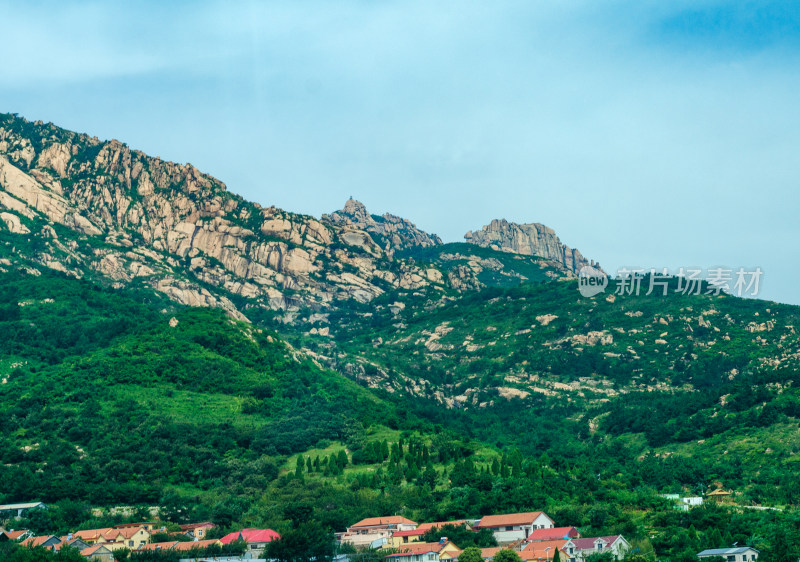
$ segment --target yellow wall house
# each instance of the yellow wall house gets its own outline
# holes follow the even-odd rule
[[[455,560],[462,551],[450,541],[441,541],[437,543],[424,543],[418,542],[407,545],[400,548],[401,552],[387,556],[386,559],[392,562],[435,562]]]
[[[106,542],[103,536],[105,533],[115,530],[112,528],[104,528],[102,529],[94,529],[77,531],[72,534],[73,539],[77,538],[90,545],[100,542]]]
[[[412,543],[416,543],[420,541],[422,536],[426,531],[418,528],[413,530],[394,531],[389,542],[382,548],[390,548],[397,549],[401,548],[405,545]]]
[[[116,528],[104,534],[105,541],[105,545],[112,550],[116,550],[123,547],[133,550],[140,548],[150,541],[150,534],[145,528],[141,527],[137,528],[124,527],[122,528]]]

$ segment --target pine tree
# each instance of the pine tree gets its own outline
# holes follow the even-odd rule
[[[296,469],[295,472],[295,476],[300,477],[303,475],[303,471],[305,467],[305,461],[302,455],[299,455],[297,459]]]
[[[311,473],[313,470],[313,466],[312,461],[310,455],[306,460],[306,471],[307,473]]]
[[[500,465],[498,459],[495,457],[493,460],[491,467],[491,471],[493,475],[498,476],[500,475]]]
[[[339,467],[343,469],[348,463],[348,458],[346,452],[343,450],[341,450],[338,455],[338,459],[337,459]]]
[[[390,454],[389,446],[387,441],[385,440],[380,443],[380,457],[381,455],[380,461],[382,462],[388,459]]]

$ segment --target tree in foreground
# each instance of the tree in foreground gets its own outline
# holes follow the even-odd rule
[[[510,549],[501,549],[494,557],[494,562],[521,562],[521,559],[518,553]]]

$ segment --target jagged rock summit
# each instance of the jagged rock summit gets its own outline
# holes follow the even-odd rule
[[[521,224],[510,223],[504,219],[496,220],[474,232],[470,231],[465,234],[466,242],[497,250],[525,255],[532,255],[555,261],[563,265],[566,269],[575,274],[584,266],[589,265],[600,268],[599,264],[588,260],[576,249],[572,249],[561,242],[554,230],[540,223]]]
[[[384,251],[391,253],[396,250],[417,246],[427,247],[441,245],[442,241],[437,235],[427,233],[419,229],[411,222],[403,218],[387,213],[381,216],[371,215],[360,201],[350,198],[345,204],[343,209],[322,216],[322,221],[341,226],[351,226],[359,230],[369,232]]]

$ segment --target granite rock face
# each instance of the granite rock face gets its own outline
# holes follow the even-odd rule
[[[39,122],[32,123],[12,115],[0,114],[0,230],[40,240],[34,253],[26,257],[43,266],[58,269],[72,275],[99,277],[120,287],[139,279],[184,305],[221,307],[237,318],[244,318],[245,309],[254,306],[286,311],[301,309],[315,310],[329,308],[337,301],[351,299],[366,302],[392,288],[415,289],[443,281],[441,272],[391,260],[395,249],[414,242],[433,243],[439,239],[416,230],[410,222],[388,215],[383,222],[374,220],[353,201],[342,211],[353,219],[339,217],[323,221],[271,207],[263,208],[227,191],[223,183],[188,164],[177,164],[148,156],[115,140],[106,142]],[[245,304],[233,305],[233,297],[243,297]]]
[[[592,265],[599,268],[599,264],[585,259],[577,249],[572,249],[563,244],[552,229],[540,223],[522,224],[510,223],[504,219],[499,220],[495,219],[489,224],[474,232],[470,231],[465,234],[466,242],[506,252],[537,256],[560,263],[569,271],[575,274],[585,265]]]
[[[322,221],[341,226],[351,226],[362,231],[368,232],[384,251],[392,253],[396,250],[417,246],[427,247],[441,245],[442,241],[437,235],[424,232],[419,229],[411,222],[400,217],[387,213],[381,216],[370,215],[365,206],[360,202],[351,198],[346,203],[343,209],[322,217]]]

